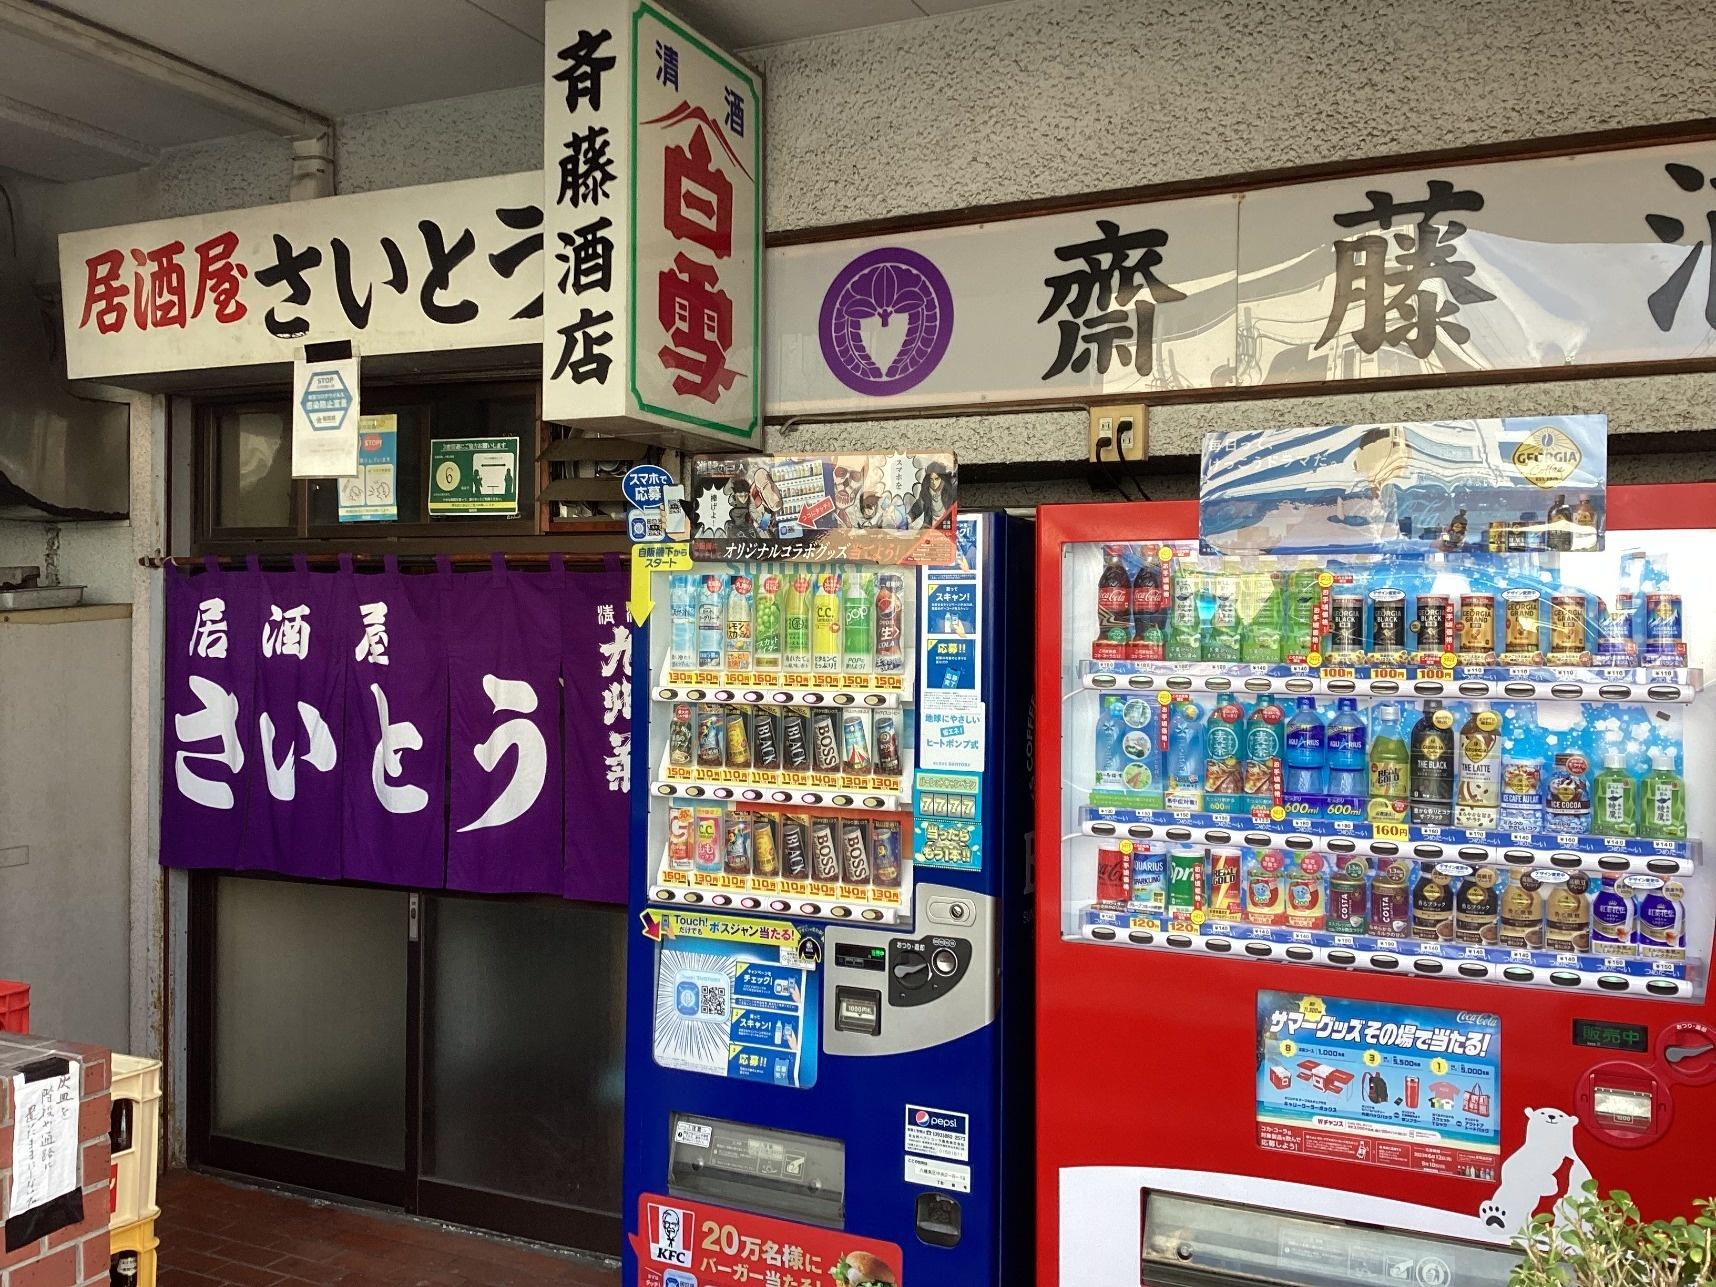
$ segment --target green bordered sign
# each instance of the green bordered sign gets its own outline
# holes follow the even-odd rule
[[[510,517],[519,513],[518,494],[520,463],[520,440],[517,436],[496,438],[432,439],[428,510],[431,517],[480,515]]]

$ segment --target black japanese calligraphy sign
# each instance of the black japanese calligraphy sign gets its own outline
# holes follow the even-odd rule
[[[729,445],[747,445],[760,430],[763,397],[761,328],[760,97],[754,73],[671,15],[641,0],[550,0],[545,47],[544,196],[548,277],[545,288],[544,417]]]

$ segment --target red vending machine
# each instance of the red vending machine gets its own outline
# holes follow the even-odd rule
[[[1699,844],[1716,822],[1716,697],[1700,687],[1716,660],[1716,484],[1609,488],[1604,540],[1565,502],[1534,523],[1478,525],[1463,512],[1410,553],[1225,557],[1201,545],[1198,503],[1050,506],[1039,511],[1038,786],[1038,1282],[1066,1287],[1120,1287],[1239,1278],[1290,1283],[1504,1284],[1519,1228],[1592,1180],[1632,1194],[1647,1217],[1682,1215],[1716,1187],[1716,1017],[1708,982],[1716,892]]]

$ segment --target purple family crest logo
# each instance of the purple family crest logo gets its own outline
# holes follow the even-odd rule
[[[890,247],[869,251],[850,262],[834,279],[823,299],[818,330],[823,356],[830,370],[850,389],[871,396],[886,396],[910,390],[928,376],[942,360],[951,339],[954,317],[952,294],[941,271],[926,257],[906,248]]]

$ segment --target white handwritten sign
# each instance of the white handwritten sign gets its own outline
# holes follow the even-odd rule
[[[35,1209],[79,1187],[79,1152],[78,1125],[81,1090],[81,1067],[74,1061],[65,1074],[26,1082],[24,1073],[13,1074],[14,1127],[11,1165],[13,1177],[5,1216],[9,1219]]]

